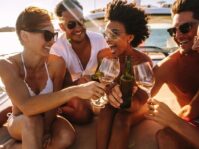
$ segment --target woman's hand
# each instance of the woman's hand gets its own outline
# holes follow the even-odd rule
[[[79,98],[86,99],[97,99],[104,95],[106,86],[104,84],[94,81],[90,81],[90,82],[78,85],[77,88],[78,88],[77,95]]]
[[[122,95],[119,85],[115,85],[109,93],[108,96],[108,100],[111,105],[116,108],[120,108],[120,106],[123,102],[122,97],[121,99]]]
[[[144,116],[146,116],[146,118],[153,120],[167,127],[167,126],[170,127],[178,118],[178,116],[172,111],[171,110],[167,105],[154,99],[150,100],[149,100],[147,104],[148,104],[148,113]]]

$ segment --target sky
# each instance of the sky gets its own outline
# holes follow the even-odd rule
[[[57,3],[61,1],[62,0],[1,0],[0,9],[0,27],[9,26],[10,26],[14,27],[15,25],[16,20],[21,11],[23,11],[25,7],[32,6],[38,6],[42,8],[44,8],[52,12],[53,12],[55,7]],[[92,10],[96,8],[104,8],[108,1],[109,2],[112,0],[78,0],[83,6],[85,15],[86,14],[88,14],[90,10]],[[154,4],[162,0],[142,0],[141,4]],[[171,3],[175,0],[163,0],[169,3]],[[132,0],[127,0],[130,1]]]

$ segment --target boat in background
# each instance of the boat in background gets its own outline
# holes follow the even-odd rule
[[[171,4],[169,3],[164,2],[166,1],[160,1],[155,5],[140,5],[142,9],[143,8],[145,10],[146,14],[159,15],[170,15],[171,13]]]
[[[134,0],[134,1],[138,7],[140,7],[145,10],[146,14],[155,15],[171,15],[171,10],[170,12],[171,6],[171,4],[170,3],[166,3],[166,1],[158,1],[156,5],[141,5],[141,0]],[[104,18],[105,12],[105,8],[97,8],[99,9],[95,9],[91,11],[90,12],[90,13],[85,16],[85,19],[88,20],[93,20],[100,19]],[[129,0],[127,1],[131,2]]]

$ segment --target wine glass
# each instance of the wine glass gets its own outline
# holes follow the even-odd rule
[[[149,99],[151,99],[151,90],[153,86],[155,81],[152,68],[149,62],[146,62],[133,66],[134,75],[136,84],[139,85],[137,86],[147,92]]]
[[[102,74],[100,75],[99,76],[99,81],[107,86],[111,84],[116,79],[120,72],[120,67],[119,58],[103,58],[101,63],[99,67],[98,73]],[[106,103],[108,102],[106,94],[105,95],[96,100],[91,99],[91,104],[95,106],[96,107],[104,108]]]

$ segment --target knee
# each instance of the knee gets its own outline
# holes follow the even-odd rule
[[[92,121],[93,117],[93,114],[91,110],[89,109],[84,108],[79,110],[75,113],[74,114],[72,118],[73,120],[71,121],[77,124],[86,124]]]
[[[125,128],[126,129],[130,128],[130,123],[127,116],[122,113],[117,113],[115,116],[114,123],[117,128],[118,126],[118,130],[119,128],[124,129]]]
[[[56,134],[58,139],[57,146],[56,144],[57,148],[67,148],[71,146],[75,141],[76,136],[74,130],[70,129],[66,129],[68,130],[63,130],[58,133],[60,134]]]
[[[43,122],[44,124],[43,117],[41,115],[38,115],[34,116],[26,116],[24,117],[23,130],[26,131],[31,132],[29,131],[35,130],[33,131],[40,129],[40,128],[43,129]]]
[[[72,109],[73,112],[62,111],[64,112],[61,115],[63,116],[71,122],[77,124],[85,124],[91,122],[93,117],[93,113],[91,109],[88,105],[81,103],[79,103],[78,106],[73,107],[73,111]]]

